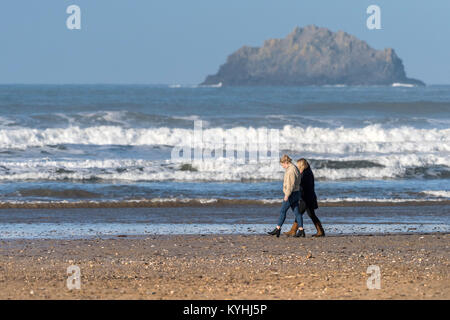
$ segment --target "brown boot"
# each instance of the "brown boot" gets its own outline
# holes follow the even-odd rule
[[[315,224],[315,225],[317,232],[317,233],[312,236],[314,237],[324,237],[325,235],[324,229],[323,228],[320,222],[321,221],[317,221]]]
[[[290,236],[294,236],[296,232],[296,231],[298,228],[298,224],[299,223],[295,222],[294,223],[292,226],[290,231],[286,232],[284,232],[285,235]]]

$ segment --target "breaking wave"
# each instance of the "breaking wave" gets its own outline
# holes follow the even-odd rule
[[[64,160],[35,159],[26,161],[0,161],[0,181],[39,180],[74,180],[105,181],[111,180],[138,181],[266,181],[282,179],[283,173],[282,168],[275,162],[238,164],[227,157],[187,163],[178,163],[165,160],[126,159]],[[315,177],[320,180],[373,179],[419,178],[432,179],[445,179],[450,178],[450,157],[443,155],[439,156],[431,154],[418,155],[414,154],[404,155],[388,155],[374,156],[368,159],[357,159],[350,157],[346,157],[330,159],[312,159],[311,164],[314,169]]]
[[[450,129],[419,129],[411,127],[403,127],[386,129],[379,125],[370,125],[362,128],[329,128],[309,127],[305,128],[289,126],[285,126],[278,131],[280,148],[286,150],[332,154],[366,153],[431,152],[450,152]],[[118,126],[97,126],[85,128],[75,126],[63,128],[34,129],[30,128],[0,129],[0,147],[5,149],[12,148],[24,149],[30,147],[40,147],[48,145],[73,144],[90,145],[117,145],[138,146],[155,145],[178,146],[191,146],[193,139],[193,129],[173,128],[164,127],[158,128],[126,128]],[[212,147],[224,138],[228,141],[250,141],[250,149],[259,141],[265,142],[267,137],[268,128],[235,127],[230,129],[216,128],[209,128],[203,129],[203,147]]]

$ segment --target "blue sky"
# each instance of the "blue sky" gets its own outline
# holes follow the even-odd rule
[[[0,83],[138,83],[195,84],[203,81],[206,75],[215,73],[228,55],[243,45],[260,46],[266,38],[283,38],[297,26],[313,24],[336,31],[343,30],[364,40],[377,49],[393,47],[404,63],[408,77],[419,78],[429,84],[450,84],[450,0],[420,0],[295,0],[57,0],[2,0],[0,6]],[[66,8],[73,4],[80,6],[82,13],[82,30],[68,30],[66,26]],[[372,4],[380,5],[382,30],[368,30],[366,26],[366,8]]]

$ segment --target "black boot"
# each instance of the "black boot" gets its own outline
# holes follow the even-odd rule
[[[276,237],[279,237],[280,236],[281,228],[276,228],[272,231],[267,233],[270,235],[276,235]]]
[[[305,234],[304,229],[300,230],[299,228],[294,236],[295,237],[305,237]]]

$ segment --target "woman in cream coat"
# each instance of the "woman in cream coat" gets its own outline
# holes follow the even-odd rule
[[[303,220],[302,216],[299,211],[300,189],[300,173],[297,167],[292,163],[292,159],[287,155],[283,155],[280,161],[281,166],[285,169],[283,188],[284,197],[280,211],[280,216],[276,228],[267,234],[273,235],[280,236],[281,228],[286,218],[286,214],[289,208],[293,210],[296,220],[298,224],[298,229],[296,232],[295,237],[305,237],[303,226]]]

